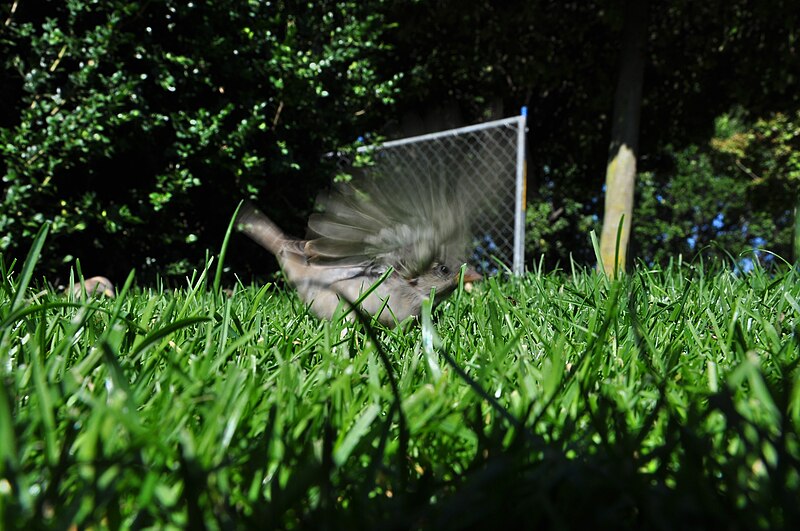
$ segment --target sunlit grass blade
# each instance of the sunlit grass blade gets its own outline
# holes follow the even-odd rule
[[[44,223],[34,238],[27,256],[20,273],[18,282],[16,284],[15,292],[8,311],[12,312],[17,309],[23,303],[26,291],[31,280],[35,266],[45,242],[50,227],[50,223]]]
[[[221,280],[227,251],[230,238],[239,212],[244,201],[240,201],[235,210],[231,218],[224,237],[220,251],[213,283],[213,289],[214,293],[219,293]]]

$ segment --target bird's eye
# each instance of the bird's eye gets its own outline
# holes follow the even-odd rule
[[[449,268],[445,265],[439,265],[437,269],[438,273],[442,275],[448,275],[450,272]]]

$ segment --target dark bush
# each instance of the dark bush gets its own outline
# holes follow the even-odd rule
[[[1,32],[3,106],[0,112],[0,146],[3,195],[0,217],[0,249],[6,257],[20,257],[44,220],[53,221],[48,250],[40,262],[40,272],[64,279],[73,260],[80,259],[84,272],[123,278],[133,266],[142,274],[183,274],[202,262],[207,249],[217,249],[238,200],[249,195],[298,230],[314,191],[331,176],[320,160],[323,153],[354,140],[369,129],[366,110],[386,104],[392,99],[394,79],[379,79],[372,62],[381,52],[382,17],[372,2],[267,3],[263,2],[157,0],[146,2],[72,0],[66,3],[38,1],[20,3]]]

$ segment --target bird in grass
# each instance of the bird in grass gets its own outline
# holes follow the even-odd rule
[[[467,207],[464,193],[455,183],[427,176],[411,178],[362,176],[347,183],[337,184],[332,193],[319,200],[324,210],[309,217],[307,239],[289,237],[272,221],[250,204],[245,204],[237,220],[238,229],[275,255],[287,278],[294,286],[302,299],[318,317],[331,319],[343,299],[354,303],[384,276],[388,274],[360,304],[362,310],[390,327],[420,313],[424,301],[434,293],[434,304],[441,302],[457,288],[470,239],[470,226],[477,209]],[[472,282],[482,278],[474,269],[466,267],[463,282]]]
[[[82,282],[77,282],[73,284],[70,290],[75,298],[82,298],[84,291],[88,297],[103,295],[111,298],[115,298],[115,289],[113,284],[108,278],[101,276],[96,276],[86,279]]]

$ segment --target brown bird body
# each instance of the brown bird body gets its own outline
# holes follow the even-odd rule
[[[304,240],[288,237],[267,217],[250,205],[245,205],[238,219],[238,228],[276,256],[288,279],[317,316],[331,319],[342,300],[356,301],[391,269],[391,273],[360,303],[361,309],[389,327],[419,313],[424,302],[434,289],[434,304],[442,301],[457,287],[461,269],[470,239],[470,225],[480,208],[467,208],[464,193],[456,183],[428,176],[405,178],[395,176],[379,178],[362,176],[348,183],[337,185],[333,192],[322,199],[323,212],[311,216],[308,223],[309,237]],[[469,267],[463,277],[466,282],[477,280],[481,276]]]
[[[104,295],[111,298],[115,297],[115,290],[113,284],[108,278],[101,276],[96,276],[84,280],[83,282],[77,282],[73,284],[70,290],[75,297],[82,297],[84,292],[90,297],[96,295]]]

